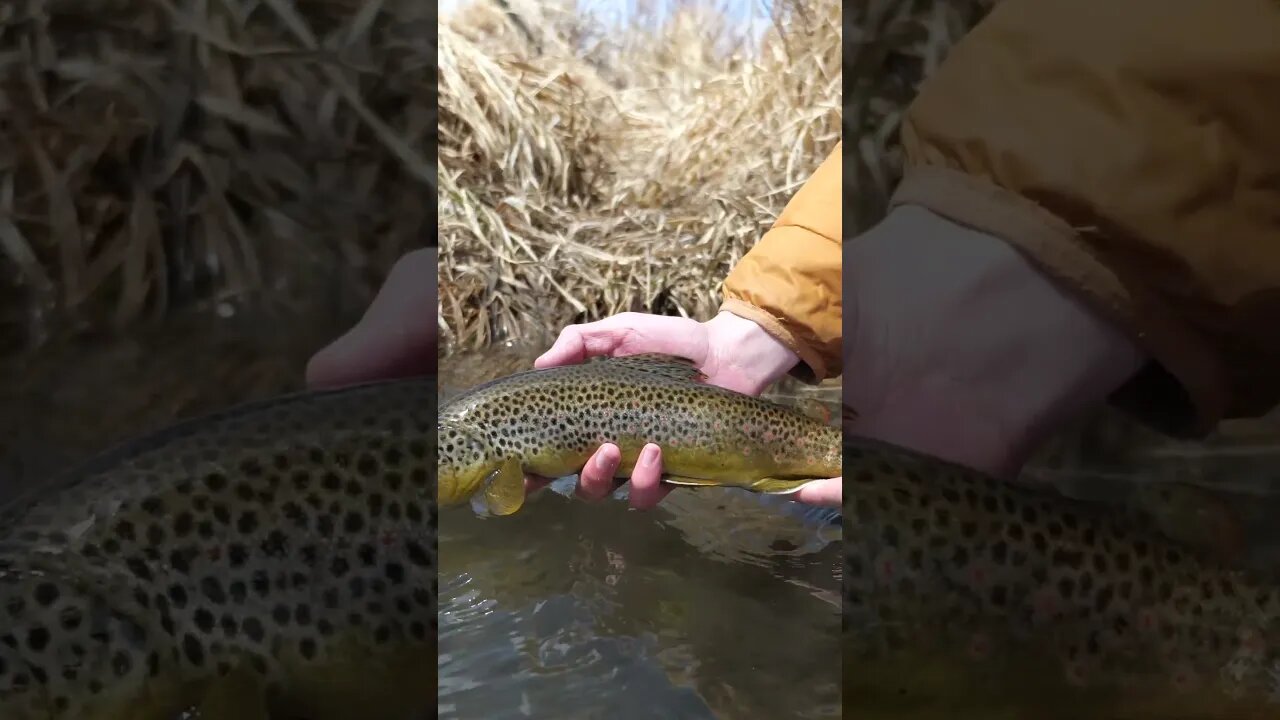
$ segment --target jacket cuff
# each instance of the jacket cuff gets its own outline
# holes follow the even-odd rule
[[[1179,319],[1136,280],[1119,276],[1094,256],[1079,237],[1087,228],[1076,229],[1029,199],[975,176],[937,165],[908,167],[890,205],[917,204],[951,220],[1001,238],[1029,257],[1044,273],[1080,295],[1086,303],[1121,328],[1155,360],[1112,396],[1113,403],[1167,434],[1182,437],[1201,436],[1210,432],[1225,413],[1227,389],[1219,359],[1195,330]]]
[[[756,323],[768,334],[782,343],[799,357],[801,362],[790,371],[791,375],[809,384],[815,384],[826,377],[827,369],[821,355],[797,339],[795,335],[788,330],[784,322],[763,309],[739,299],[731,298],[724,300],[719,311],[728,312]]]

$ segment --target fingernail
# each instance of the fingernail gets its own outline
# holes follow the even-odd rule
[[[616,459],[611,453],[609,454],[598,454],[596,458],[596,464],[597,468],[603,471],[612,471],[616,465]]]
[[[658,460],[659,451],[657,447],[652,445],[646,447],[643,451],[641,461],[642,465],[646,467],[652,467]]]

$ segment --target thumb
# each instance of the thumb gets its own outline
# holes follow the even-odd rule
[[[793,496],[795,500],[807,504],[828,507],[840,507],[842,503],[843,478],[832,478],[813,481],[802,486]]]
[[[705,334],[699,322],[685,318],[628,312],[611,316],[595,322],[567,326],[563,329],[552,347],[535,360],[534,366],[538,369],[582,362],[591,357],[604,355],[619,356],[653,352],[684,357],[700,365],[706,358]]]
[[[372,380],[436,372],[438,336],[436,311],[437,297],[436,249],[430,248],[409,253],[396,263],[383,286],[360,321],[350,330],[312,357],[306,369],[307,384],[311,387],[331,387]]]

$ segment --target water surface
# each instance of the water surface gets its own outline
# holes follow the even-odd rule
[[[840,716],[840,527],[826,514],[792,502],[731,489],[676,490],[655,511],[633,512],[621,498],[588,504],[571,496],[572,479],[536,494],[518,514],[504,518],[484,517],[465,507],[441,515],[439,713],[441,718],[606,718],[622,720],[649,718],[832,718]],[[496,349],[484,354],[443,359],[440,366],[442,399],[479,382],[530,366],[535,353]],[[786,382],[777,396],[807,394],[831,401],[839,394],[836,385],[812,391]]]

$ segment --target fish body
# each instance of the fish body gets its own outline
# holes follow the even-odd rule
[[[189,421],[100,456],[39,491],[0,507],[0,718],[10,720],[172,720],[194,706],[204,720],[263,720],[268,717],[304,717],[314,720],[422,718],[434,706],[436,661],[436,506],[433,495],[435,379],[423,378],[284,397]]]
[[[791,493],[807,481],[840,475],[840,430],[782,405],[707,384],[691,363],[667,356],[642,355],[592,360],[582,364],[522,372],[486,383],[459,395],[441,409],[438,424],[440,454],[438,498],[443,506],[460,505],[482,491],[491,511],[501,515],[517,511],[524,500],[523,476],[525,472],[555,478],[578,472],[602,443],[614,442],[622,452],[616,478],[629,477],[646,442],[661,445],[664,480],[672,484],[736,486],[767,493]]]
[[[844,450],[844,706],[847,716],[868,719],[1118,720],[1216,718],[1280,718],[1280,587],[1262,577],[1215,564],[1198,548],[1174,542],[1134,515],[993,479],[971,470],[870,441],[846,440]]]

